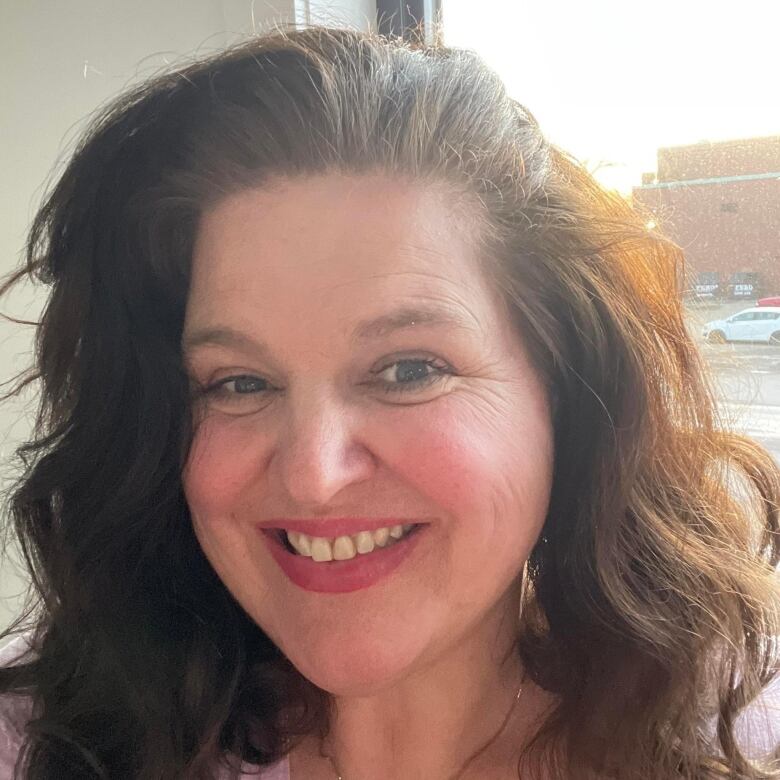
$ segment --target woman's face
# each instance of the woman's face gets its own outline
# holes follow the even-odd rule
[[[546,393],[499,299],[487,283],[461,210],[453,211],[443,193],[387,178],[331,175],[288,181],[230,196],[203,217],[196,244],[184,339],[189,371],[202,390],[197,403],[197,428],[183,481],[197,537],[211,564],[234,597],[306,677],[335,695],[375,691],[449,655],[477,632],[490,633],[516,609],[518,575],[539,534],[547,511],[552,471],[552,429]],[[303,554],[297,553],[285,542],[287,528]],[[405,533],[399,541],[379,527]]]

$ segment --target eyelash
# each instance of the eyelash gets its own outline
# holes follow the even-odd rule
[[[442,361],[431,358],[402,358],[391,361],[371,373],[378,376],[391,368],[400,364],[421,364],[433,370],[425,376],[408,382],[396,383],[379,381],[373,382],[386,394],[401,394],[423,389],[433,385],[454,374],[451,367]],[[203,388],[202,395],[217,398],[226,402],[240,403],[242,398],[254,396],[274,391],[278,389],[270,385],[263,378],[248,374],[238,374],[223,378]],[[226,386],[240,380],[245,380],[259,384],[264,383],[266,387],[256,392],[240,393],[228,390]]]
[[[416,358],[401,358],[390,362],[372,373],[381,374],[388,369],[403,363],[420,364],[434,370],[422,378],[403,383],[379,383],[381,389],[388,394],[409,392],[426,388],[453,374],[452,368],[438,359]]]

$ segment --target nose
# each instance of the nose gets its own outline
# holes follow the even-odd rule
[[[318,397],[291,406],[287,423],[279,439],[275,459],[277,463],[276,473],[289,499],[303,511],[315,513],[333,505],[346,489],[369,479],[376,468],[376,459],[358,435],[356,415],[349,410],[346,405],[335,400]]]

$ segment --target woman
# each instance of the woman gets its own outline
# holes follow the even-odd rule
[[[644,220],[545,140],[533,118],[471,53],[435,48],[415,50],[358,33],[314,29],[268,36],[143,86],[116,103],[97,121],[33,223],[26,274],[52,286],[38,334],[36,374],[44,394],[36,437],[20,452],[27,467],[12,498],[12,511],[39,597],[25,651],[1,675],[9,746],[23,778],[212,778],[260,767],[264,778],[637,778],[778,777],[777,769],[752,759],[736,719],[770,682],[777,669],[778,470],[758,446],[716,428],[714,405],[679,305],[680,254],[645,227]]]

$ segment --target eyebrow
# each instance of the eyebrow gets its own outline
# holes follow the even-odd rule
[[[435,326],[447,326],[465,329],[474,330],[476,323],[467,321],[463,316],[448,308],[434,307],[429,308],[407,307],[358,324],[353,333],[355,340],[363,341],[379,338],[398,330],[413,328],[418,325]]]
[[[357,341],[367,341],[384,337],[391,333],[420,326],[448,326],[466,330],[475,330],[476,323],[449,309],[438,307],[430,308],[406,307],[357,324],[353,331],[353,339]],[[183,347],[185,352],[206,345],[218,346],[266,354],[270,351],[264,343],[230,327],[209,327],[195,330],[183,338]]]
[[[247,352],[254,352],[267,353],[268,349],[263,343],[252,338],[235,329],[228,327],[209,327],[207,328],[197,329],[183,338],[182,346],[185,353],[203,346],[220,346],[231,349],[235,349]]]

